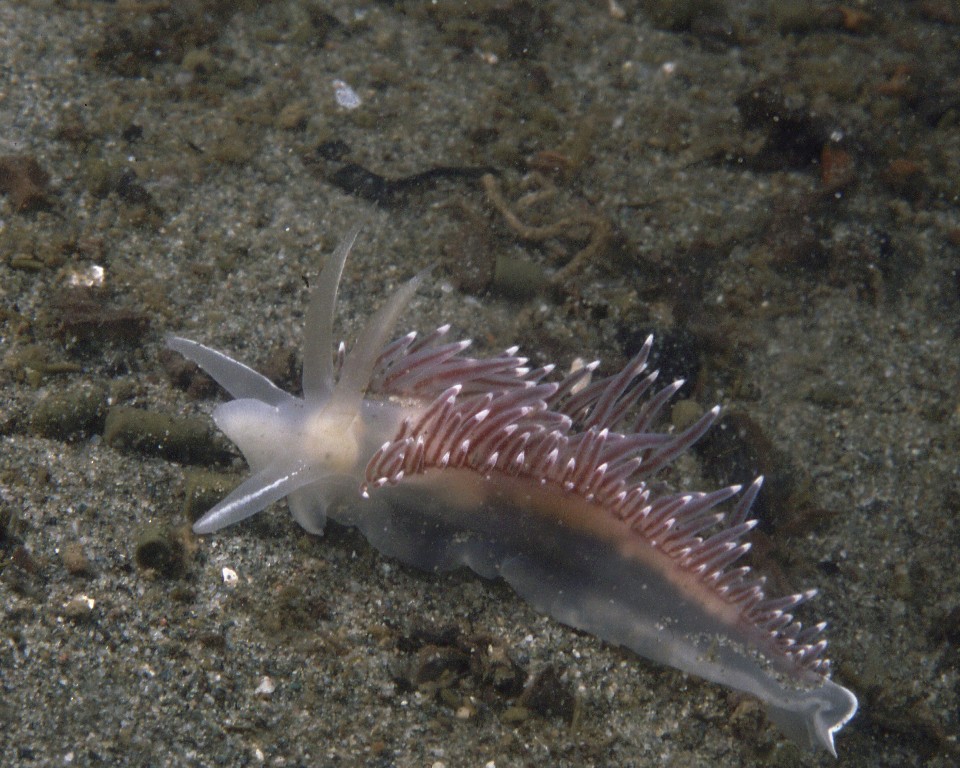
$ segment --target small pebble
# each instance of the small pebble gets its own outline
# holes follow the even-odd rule
[[[335,90],[335,98],[338,104],[345,109],[350,110],[358,108],[362,102],[360,98],[356,93],[345,81],[337,79],[332,84]]]
[[[65,546],[61,554],[61,558],[65,568],[72,575],[89,575],[92,571],[90,563],[79,544],[72,543]]]
[[[80,621],[90,617],[95,606],[95,600],[86,595],[78,595],[63,605],[63,616],[74,621]]]

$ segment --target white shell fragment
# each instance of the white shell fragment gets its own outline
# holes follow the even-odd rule
[[[348,110],[352,110],[361,106],[362,101],[356,92],[344,81],[336,78],[332,83],[335,90],[335,98],[339,106]]]

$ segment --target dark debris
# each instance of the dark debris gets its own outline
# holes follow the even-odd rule
[[[127,77],[143,76],[149,67],[166,62],[178,63],[188,50],[211,44],[239,7],[237,3],[230,0],[202,0],[186,3],[162,1],[138,4],[121,4],[103,29],[101,38],[93,52],[94,61],[99,65]]]
[[[50,176],[33,156],[0,156],[0,192],[8,195],[15,210],[19,212],[24,212],[49,208],[51,204],[48,187]]]
[[[133,308],[113,305],[103,291],[95,288],[78,288],[63,290],[54,296],[46,308],[56,336],[65,343],[94,346],[100,346],[106,343],[139,345],[150,327],[150,318],[148,314]]]
[[[790,106],[776,86],[758,85],[738,97],[735,102],[745,128],[761,132],[765,137],[765,141],[759,151],[742,158],[747,168],[759,171],[772,171],[786,169],[804,170],[818,163],[824,146],[829,140],[830,130],[824,119],[801,106]]]

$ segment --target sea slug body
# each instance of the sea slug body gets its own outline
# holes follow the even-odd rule
[[[802,627],[791,612],[816,590],[780,597],[766,596],[764,580],[737,562],[750,547],[743,539],[757,523],[748,516],[761,482],[709,492],[660,493],[649,485],[650,478],[704,434],[720,412],[716,407],[679,434],[655,431],[658,415],[682,382],[655,390],[656,374],[645,371],[652,340],[616,375],[593,381],[596,363],[556,378],[551,366],[531,370],[515,348],[483,360],[464,355],[469,342],[448,342],[446,325],[420,339],[413,333],[390,340],[399,315],[418,289],[420,276],[404,284],[370,319],[350,351],[334,354],[333,327],[337,291],[343,267],[358,233],[355,229],[328,260],[312,293],[306,316],[302,400],[287,393],[245,365],[193,341],[171,337],[167,345],[199,365],[236,398],[215,408],[214,421],[245,455],[253,474],[195,524],[194,531],[204,535],[249,517],[285,497],[296,520],[308,531],[321,534],[327,517],[358,528],[379,551],[421,569],[444,570],[466,566],[485,578],[502,578],[535,607],[558,620],[649,658],[757,697],[783,732],[801,745],[835,752],[834,735],[856,714],[857,698],[830,678],[822,623]]]

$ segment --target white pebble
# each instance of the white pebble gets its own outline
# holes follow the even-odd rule
[[[354,90],[343,80],[335,79],[332,84],[335,90],[335,97],[338,104],[342,107],[348,110],[352,110],[358,108],[362,103],[360,98]]]

